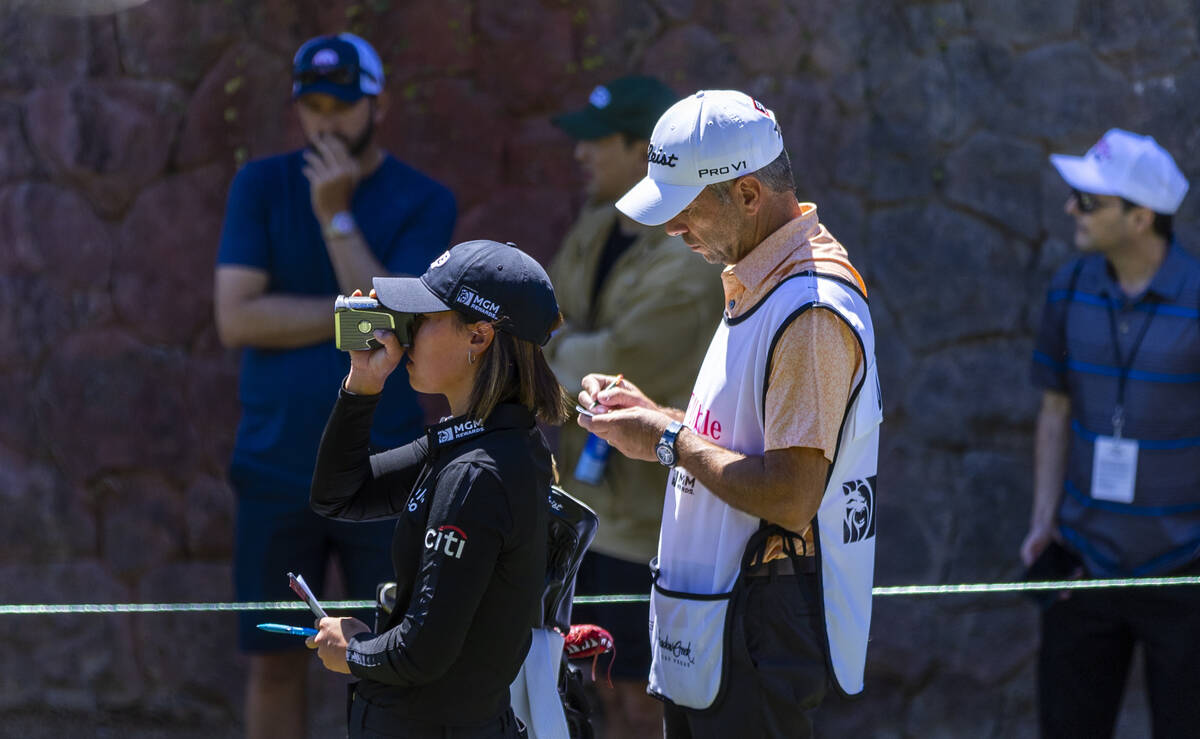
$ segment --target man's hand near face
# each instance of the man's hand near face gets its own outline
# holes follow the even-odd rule
[[[329,256],[342,292],[349,295],[356,289],[370,289],[372,276],[388,274],[352,221],[349,231],[330,234],[331,224],[337,214],[350,211],[351,203],[356,188],[363,177],[378,165],[365,164],[362,157],[354,157],[341,135],[324,133],[310,137],[311,147],[303,152],[305,164],[301,171],[310,183],[310,203],[324,235]],[[376,150],[377,161],[381,161],[382,154]]]
[[[323,228],[328,226],[334,215],[349,210],[354,191],[361,177],[361,168],[359,163],[350,153],[346,145],[339,137],[332,135],[323,135],[314,139],[312,148],[304,152],[305,166],[302,171],[310,183],[311,202],[313,211]]]

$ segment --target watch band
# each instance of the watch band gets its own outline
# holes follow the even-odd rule
[[[661,464],[670,467],[675,465],[677,461],[677,452],[675,446],[677,437],[683,427],[682,423],[678,421],[671,421],[662,434],[655,448],[656,456]]]

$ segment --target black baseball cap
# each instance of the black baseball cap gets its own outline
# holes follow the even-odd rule
[[[424,313],[455,310],[474,320],[493,321],[498,329],[540,346],[546,343],[559,315],[559,308],[548,274],[535,260],[512,244],[486,240],[474,240],[455,245],[432,262],[424,274],[414,278],[373,278],[377,299],[387,308],[401,313]]]
[[[337,35],[316,37],[304,43],[294,56],[292,73],[293,79],[292,98],[296,99],[310,93],[324,93],[353,104],[365,96],[377,96],[382,92],[384,83],[383,66],[379,56],[368,42],[354,34],[343,33]]]
[[[655,77],[645,76],[626,76],[596,87],[590,94],[588,104],[584,108],[556,116],[550,120],[572,138],[584,140],[597,139],[622,132],[648,141],[659,118],[680,97],[672,89]]]

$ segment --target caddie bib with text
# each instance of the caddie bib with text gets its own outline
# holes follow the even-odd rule
[[[719,446],[756,457],[765,453],[765,399],[771,352],[780,333],[805,310],[831,310],[848,324],[861,344],[865,368],[850,395],[828,484],[814,522],[828,657],[834,681],[847,695],[861,692],[870,619],[875,543],[875,483],[881,403],[874,353],[874,336],[866,301],[857,291],[838,280],[809,272],[787,278],[758,305],[740,317],[721,321],[699,372],[684,424]],[[761,524],[760,519],[726,505],[683,467],[672,467],[668,477],[651,610],[652,646],[651,691],[676,704],[697,710],[710,707],[720,693],[728,604],[740,576],[747,544]],[[680,652],[692,658],[686,667],[680,663]]]

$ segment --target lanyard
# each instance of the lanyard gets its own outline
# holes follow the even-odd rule
[[[1124,405],[1126,381],[1140,346],[1155,315],[1159,302],[1152,302],[1148,315],[1142,325],[1139,333],[1131,347],[1128,359],[1122,360],[1114,309],[1114,300],[1110,297],[1106,302],[1110,326],[1113,348],[1119,369],[1117,398],[1113,418],[1114,436],[1121,439],[1124,422]]]

